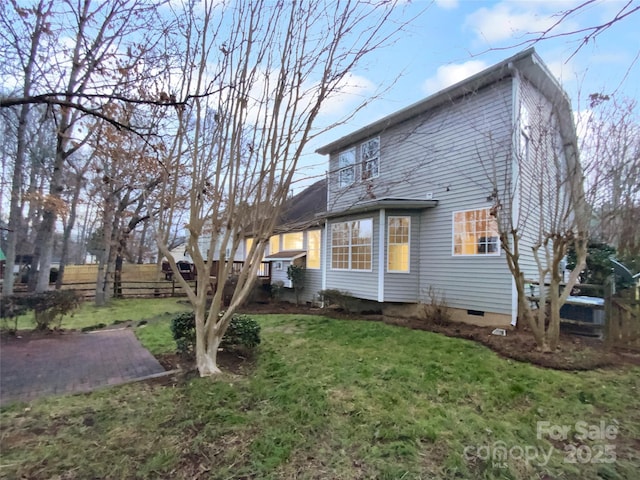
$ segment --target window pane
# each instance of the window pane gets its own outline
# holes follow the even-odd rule
[[[379,138],[375,138],[366,142],[361,145],[362,171],[362,178],[365,179],[378,177],[379,173]]]
[[[307,233],[307,268],[316,269],[320,269],[321,257],[321,230],[312,230]]]
[[[283,250],[301,250],[303,247],[303,232],[295,232],[293,233],[288,233],[283,235]]]
[[[388,221],[388,252],[387,267],[388,271],[409,272],[409,243],[410,217],[390,217]]]
[[[269,253],[272,254],[278,253],[280,250],[279,239],[279,235],[274,235],[270,237],[269,244]]]
[[[453,216],[453,255],[474,255],[499,254],[499,238],[496,218],[490,215],[489,209],[480,209],[464,212],[455,212]]]

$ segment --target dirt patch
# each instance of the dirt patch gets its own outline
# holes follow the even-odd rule
[[[239,350],[222,350],[218,352],[217,361],[218,366],[223,372],[238,375],[245,376],[251,373],[255,366],[255,354]],[[195,361],[188,356],[177,354],[161,354],[156,356],[159,362],[167,371],[176,370],[180,370],[182,374],[188,376],[197,375]]]

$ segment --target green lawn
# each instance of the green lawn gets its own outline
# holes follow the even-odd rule
[[[96,307],[94,301],[86,301],[75,311],[71,314],[64,316],[61,323],[61,329],[79,329],[96,326],[100,324],[109,325],[120,322],[131,321],[138,321],[155,317],[166,314],[172,314],[190,310],[185,298],[160,298],[156,299],[113,299],[107,307]],[[18,318],[18,330],[34,329],[35,324],[33,311]],[[7,325],[13,328],[13,320],[8,320]]]
[[[335,320],[317,316],[271,315],[259,317],[263,339],[253,374],[248,377],[226,375],[215,380],[193,378],[175,386],[134,384],[85,395],[61,397],[5,408],[0,415],[0,478],[210,478],[335,479],[500,478],[634,479],[640,466],[640,369],[557,372],[499,358],[488,349],[471,342],[374,322]],[[136,328],[138,336],[156,353],[173,350],[166,320]],[[562,440],[550,442],[548,429],[537,439],[536,422],[548,422],[547,427],[568,426],[575,445],[564,452]],[[613,439],[576,441],[584,427],[600,426],[603,421]],[[509,451],[505,461],[492,461],[491,455],[501,453],[500,447]],[[552,449],[548,464],[542,458]],[[533,458],[528,462],[521,458],[528,454]]]

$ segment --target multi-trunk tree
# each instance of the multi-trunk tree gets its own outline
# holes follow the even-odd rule
[[[235,310],[247,297],[254,284],[263,254],[283,203],[287,199],[295,169],[307,143],[319,132],[313,128],[323,105],[338,94],[350,74],[363,59],[385,43],[400,29],[399,24],[386,21],[397,12],[395,2],[336,2],[321,0],[278,2],[253,0],[229,3],[210,1],[188,6],[178,20],[183,36],[175,41],[183,75],[167,86],[168,95],[174,95],[187,104],[177,110],[176,142],[168,158],[182,167],[188,176],[190,196],[187,250],[198,270],[198,288],[192,288],[177,275],[194,309],[197,336],[196,359],[200,375],[209,376],[219,372],[216,359],[219,344]],[[232,278],[232,260],[248,235],[253,238],[241,271]],[[223,287],[229,279],[236,287],[227,307],[223,305]],[[176,266],[160,232],[161,249],[177,272]],[[219,250],[218,269],[212,271],[213,256]],[[213,288],[213,298],[208,303],[208,293]],[[198,248],[206,238],[207,248]]]

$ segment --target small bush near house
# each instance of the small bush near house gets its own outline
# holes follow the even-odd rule
[[[234,314],[220,345],[221,348],[230,349],[243,348],[248,349],[252,349],[256,347],[260,344],[260,326],[254,319],[246,315]],[[185,355],[192,355],[195,351],[196,338],[195,325],[195,316],[192,312],[181,314],[173,318],[171,324],[171,329],[172,335],[176,343],[178,353]]]
[[[360,303],[358,299],[352,296],[350,292],[334,289],[327,289],[319,292],[319,296],[325,307],[335,305],[347,313],[354,313]]]
[[[448,325],[451,321],[451,314],[444,294],[440,294],[433,286],[429,286],[427,293],[430,303],[424,304],[422,307],[425,320],[436,325]]]
[[[280,299],[282,295],[284,287],[284,282],[279,280],[280,281],[273,282],[270,287],[270,295],[272,299],[277,303]]]

